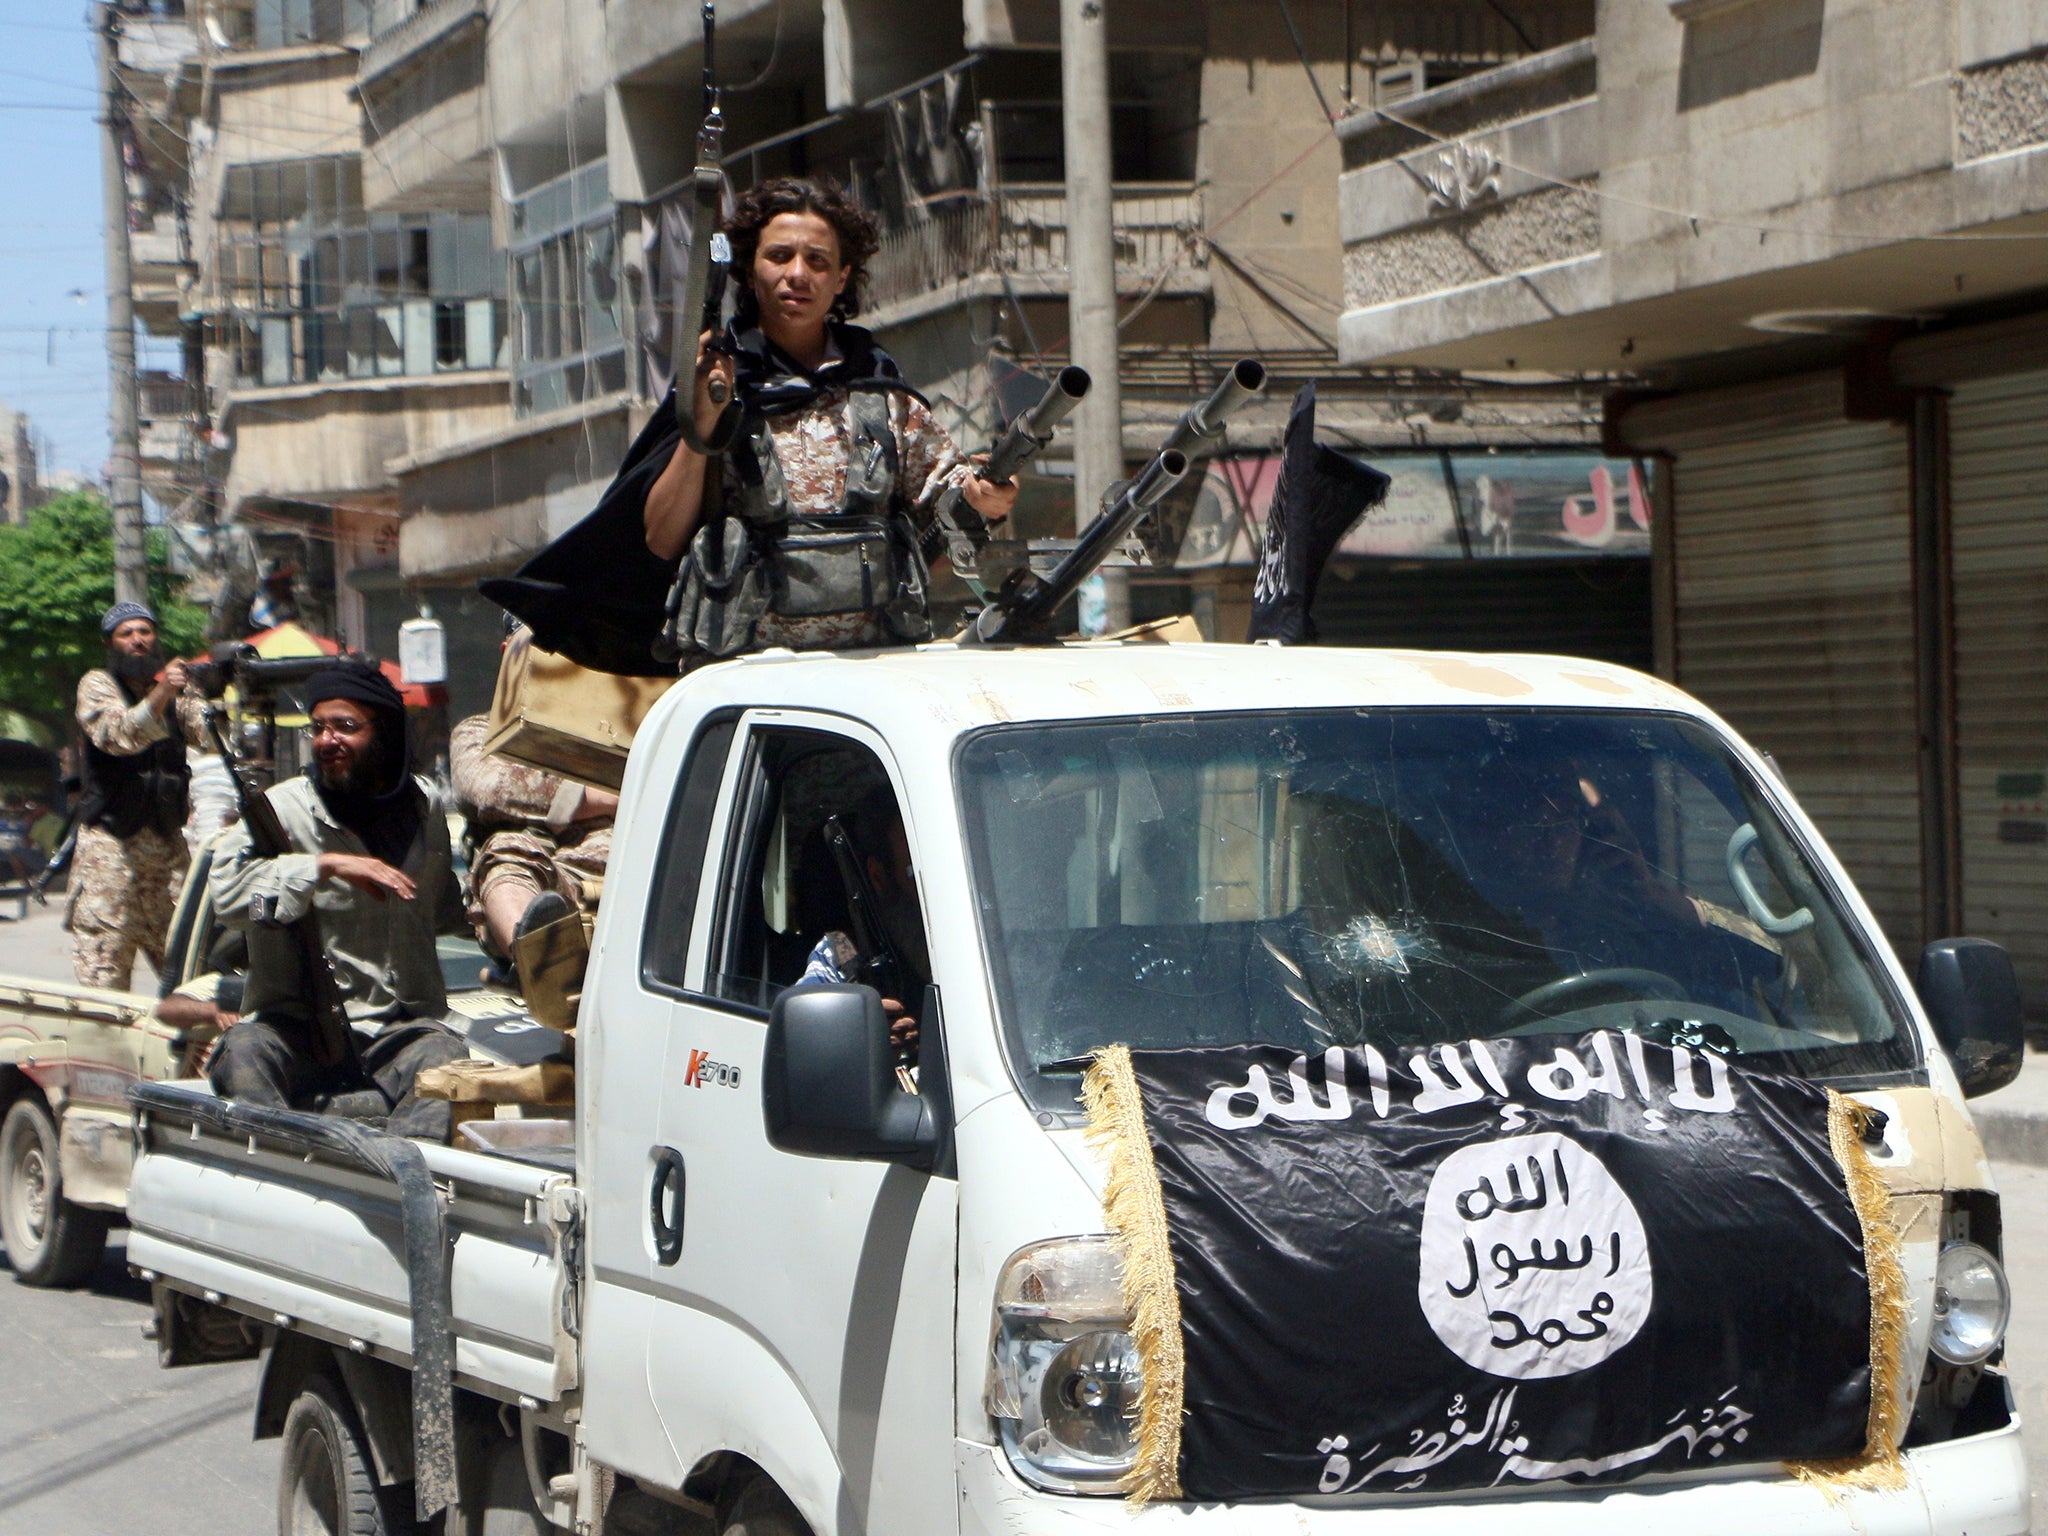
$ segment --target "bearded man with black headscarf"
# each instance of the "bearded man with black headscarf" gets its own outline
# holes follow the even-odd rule
[[[204,701],[189,687],[184,663],[162,656],[154,614],[139,603],[121,602],[108,609],[101,623],[108,665],[85,673],[78,686],[76,716],[82,733],[84,791],[66,924],[74,937],[74,967],[81,985],[128,989],[138,949],[161,971],[166,933],[190,855],[183,831],[189,812],[188,746],[203,743]]]
[[[402,699],[377,668],[351,657],[315,672],[304,688],[313,735],[313,761],[304,774],[266,791],[294,851],[270,859],[258,856],[243,825],[230,828],[216,848],[208,890],[221,921],[250,935],[241,1019],[224,1034],[209,1073],[216,1090],[231,1098],[278,1107],[329,1110],[384,1122],[392,1133],[445,1141],[450,1128],[451,1104],[414,1093],[418,1072],[468,1055],[464,1042],[440,1022],[447,1007],[436,937],[466,930],[465,910],[453,869],[445,815],[411,767]],[[292,926],[311,913],[355,1037],[350,1058],[331,1068],[319,1065],[313,985]]]

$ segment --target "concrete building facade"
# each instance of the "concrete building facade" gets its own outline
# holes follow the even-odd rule
[[[1610,453],[1644,457],[1661,470],[1654,565],[1658,665],[1772,752],[1909,959],[1926,939],[1967,930],[2014,949],[2031,1009],[2048,1018],[2048,686],[2038,660],[2048,639],[2048,468],[2048,10],[2022,0],[1598,0],[1577,37],[1346,119],[1338,192],[1345,284],[1339,350],[1353,366],[1439,368],[1469,379],[1542,375],[1606,387],[1603,427]]]
[[[696,7],[647,0],[132,0],[121,36],[139,162],[131,223],[156,244],[136,280],[145,323],[183,358],[144,387],[151,494],[190,526],[228,630],[269,576],[287,575],[303,617],[356,645],[391,652],[398,622],[428,604],[487,675],[494,612],[473,597],[475,579],[508,570],[586,513],[666,388],[703,47]],[[1411,636],[1416,609],[1518,612],[1556,643],[1648,661],[1648,618],[1646,471],[1600,445],[1601,388],[1570,380],[1502,385],[1404,365],[1363,375],[1339,356],[1339,307],[1346,257],[1332,182],[1343,169],[1334,119],[1369,101],[1540,55],[1590,28],[1590,2],[1507,20],[1486,0],[1362,0],[1283,11],[1258,0],[1121,0],[1109,10],[1115,227],[1126,456],[1141,457],[1238,356],[1259,355],[1274,382],[1217,462],[1147,530],[1154,568],[1136,575],[1135,614],[1192,610],[1218,635],[1240,634],[1278,440],[1295,389],[1314,381],[1324,439],[1402,458],[1400,507],[1352,541],[1330,593],[1339,634]],[[848,181],[884,227],[865,316],[963,443],[978,444],[1068,355],[1066,222],[1057,5],[1051,0],[961,0],[955,10],[892,0],[720,0],[717,43],[731,183],[820,171]],[[1073,531],[1072,476],[1064,438],[1028,484],[1018,530],[1033,535]],[[1585,614],[1585,581],[1625,585],[1626,621],[1559,640]],[[1551,556],[1506,588],[1477,555]],[[1515,542],[1516,485],[1545,526]],[[483,676],[457,680],[458,709],[488,693]]]

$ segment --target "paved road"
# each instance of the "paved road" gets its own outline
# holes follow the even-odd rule
[[[257,1368],[253,1362],[166,1372],[156,1366],[154,1345],[140,1335],[149,1307],[147,1288],[129,1277],[118,1234],[90,1288],[72,1292],[34,1291],[0,1275],[0,1300],[9,1324],[0,1337],[0,1531],[45,1536],[257,1536],[276,1530],[275,1491],[278,1443],[250,1441]]]
[[[0,1273],[0,1305],[9,1323],[0,1336],[0,1532],[39,1536],[260,1536],[275,1529],[276,1441],[256,1445],[249,1440],[256,1372],[253,1363],[161,1372],[139,1327],[149,1314],[146,1289],[128,1277],[118,1235],[90,1288],[71,1293],[30,1290]],[[1996,1174],[2004,1199],[2007,1260],[2016,1298],[2009,1353],[2029,1431],[2035,1528],[2048,1532],[2048,1168],[2001,1163]],[[69,948],[53,908],[19,923],[0,920],[0,973],[69,979]],[[147,965],[137,965],[137,985],[149,989]]]
[[[72,982],[75,978],[72,968],[70,936],[61,929],[62,894],[53,895],[49,907],[30,906],[26,920],[14,920],[15,905],[11,902],[0,903],[0,973]],[[150,971],[146,962],[137,963],[134,976],[145,989],[150,988]]]
[[[150,1315],[147,1288],[129,1276],[119,1232],[89,1287],[69,1292],[40,1291],[16,1284],[0,1260],[0,1384],[0,1532],[39,1536],[260,1536],[275,1531],[276,1441],[256,1445],[249,1439],[257,1373],[253,1362],[162,1372],[140,1328]],[[54,904],[21,922],[0,920],[0,973],[71,980],[69,944]],[[148,966],[137,964],[136,984],[150,990]]]

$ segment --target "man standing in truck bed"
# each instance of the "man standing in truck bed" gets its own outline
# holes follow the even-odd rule
[[[418,1072],[468,1055],[464,1042],[440,1023],[447,1003],[435,938],[466,926],[443,814],[411,770],[402,699],[380,672],[361,660],[345,659],[314,673],[305,686],[315,759],[306,774],[267,791],[293,851],[271,859],[257,856],[245,824],[229,830],[217,847],[208,890],[223,922],[249,932],[249,967],[243,990],[241,1019],[223,1036],[209,1076],[225,1096],[272,1106],[320,1109],[383,1120],[394,1134],[446,1140],[452,1113],[446,1100],[421,1100],[413,1090]],[[291,927],[311,913],[356,1039],[348,1060],[322,1069],[316,1047],[312,980]]]
[[[84,794],[66,925],[74,937],[74,967],[81,985],[127,989],[138,949],[160,971],[166,932],[190,854],[183,832],[189,808],[187,744],[203,740],[203,702],[188,689],[184,663],[162,658],[154,615],[139,603],[121,602],[108,609],[101,622],[108,666],[87,672],[78,685],[76,715],[83,737]]]

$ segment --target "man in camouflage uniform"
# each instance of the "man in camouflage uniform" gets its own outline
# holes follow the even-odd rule
[[[450,770],[458,806],[469,819],[471,851],[469,916],[482,946],[503,961],[531,908],[530,929],[574,911],[593,912],[598,904],[611,845],[616,795],[532,768],[485,750],[488,717],[479,714],[459,721],[450,736]]]
[[[121,602],[106,611],[101,624],[108,666],[85,673],[77,689],[77,719],[82,733],[85,784],[66,921],[74,940],[74,967],[83,985],[127,989],[138,949],[161,971],[165,937],[190,853],[183,832],[189,808],[187,745],[203,741],[204,701],[187,686],[186,667],[179,660],[163,661],[153,614],[140,604]]]

